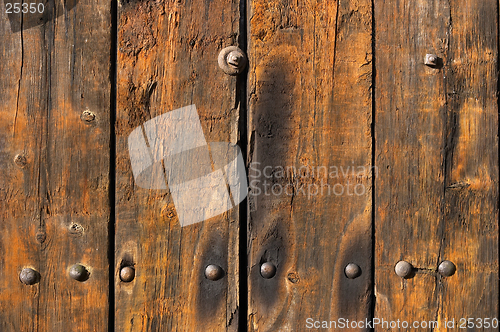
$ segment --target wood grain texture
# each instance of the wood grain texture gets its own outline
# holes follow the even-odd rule
[[[250,115],[249,134],[250,189],[249,200],[249,331],[306,331],[306,319],[331,321],[340,319],[363,320],[370,317],[371,293],[371,157],[371,117],[372,111],[371,86],[372,75],[371,52],[371,1],[316,1],[302,2],[278,0],[257,0],[249,2],[249,111]],[[262,278],[259,268],[264,261],[277,265],[277,275],[271,279]],[[343,270],[348,263],[356,263],[362,268],[362,275],[356,279],[347,279]]]
[[[46,2],[46,14],[31,17],[6,14],[3,5],[0,13],[0,170],[0,331],[106,331],[114,323],[116,331],[238,331],[246,322],[239,322],[241,280],[239,268],[240,224],[248,222],[248,296],[248,331],[302,331],[318,320],[335,332],[341,319],[361,322],[374,316],[385,321],[428,322],[417,331],[453,331],[443,323],[455,319],[455,329],[461,318],[497,318],[499,309],[498,240],[498,36],[498,1],[492,0],[292,1],[288,0],[118,0],[117,108],[116,123],[111,124],[111,2],[80,0]],[[133,177],[128,142],[130,133],[155,117],[188,105],[196,105],[206,141],[246,145],[250,187],[247,220],[241,220],[239,208],[183,228],[170,190],[141,188]],[[246,41],[239,31],[245,1],[248,13],[248,53],[250,60],[248,83],[223,74],[216,61],[221,48]],[[68,271],[76,262],[87,266],[91,277],[83,283],[70,279]],[[19,282],[19,273],[27,266],[40,272],[40,281],[30,287]],[[396,275],[393,266],[402,259],[414,265],[414,274],[405,280]],[[203,274],[208,264],[220,265],[226,273],[220,281],[209,281]],[[115,248],[109,247],[110,204],[115,204],[116,218]],[[436,269],[444,259],[456,263],[457,273],[443,278]],[[261,277],[260,268],[265,261],[277,266],[277,275],[270,279]],[[122,282],[118,274],[123,266],[132,266],[137,274],[132,282]],[[116,150],[116,188],[110,188],[110,156]],[[115,322],[109,322],[109,287],[115,287]],[[350,262],[360,266],[362,274],[349,280],[343,271]],[[115,283],[110,286],[108,254],[115,249]],[[436,67],[425,66],[423,57],[431,52],[440,58]],[[242,110],[240,94],[248,85],[248,118]],[[196,173],[197,160],[177,165]],[[407,331],[379,325],[374,331]],[[116,148],[109,131],[115,124]],[[168,132],[176,129],[173,124],[158,129]],[[347,330],[368,330],[360,326]],[[468,330],[489,330],[477,326]],[[203,204],[193,198],[191,205]]]
[[[420,328],[421,331],[447,331],[443,324],[445,320],[468,318],[498,317],[498,109],[497,99],[498,22],[496,1],[462,1],[405,1],[375,2],[376,65],[377,71],[375,86],[376,163],[381,170],[376,182],[376,277],[376,316],[384,320],[425,321],[439,321],[439,328]],[[402,279],[395,275],[394,266],[401,259],[413,264],[416,273],[412,278]],[[442,260],[450,260],[457,265],[457,274],[448,278],[441,277],[436,271]],[[426,53],[438,54],[442,63],[435,69],[423,64]]]
[[[440,258],[454,261],[458,268],[456,276],[443,281],[437,286],[441,296],[438,300],[439,307],[438,318],[457,317],[475,318],[498,317],[499,310],[498,219],[498,171],[498,1],[472,1],[452,1],[450,5],[452,28],[449,46],[445,55],[449,68],[445,66],[447,100],[448,104],[445,151],[446,155],[445,163],[444,236],[440,250]],[[466,303],[459,304],[455,301],[457,297],[467,298]]]
[[[56,19],[13,33],[2,3],[0,30],[2,38],[0,45],[0,150],[0,249],[0,331],[106,331],[108,324],[108,239],[109,203],[110,53],[110,3],[105,1],[82,1],[70,11],[58,13],[62,6],[45,5]],[[88,267],[91,276],[86,282],[77,282],[69,277],[68,270],[76,262]],[[26,286],[19,281],[19,272],[26,267],[31,267],[40,273],[40,282],[32,286]],[[87,123],[80,118],[87,109],[95,115],[94,120]],[[23,18],[28,23],[29,14]]]
[[[239,107],[236,92],[236,78],[224,74],[218,67],[218,54],[223,47],[237,44],[239,25],[239,1],[123,1],[119,3],[117,114],[116,130],[117,136],[116,237],[116,331],[236,331],[238,326],[238,254],[239,210],[235,208],[221,215],[193,225],[181,227],[170,190],[153,190],[140,188],[134,181],[127,142],[129,134],[147,121],[167,112],[190,105],[196,105],[207,142],[229,142],[235,144],[239,142]],[[205,266],[217,263],[227,274],[220,281],[210,281],[204,277]],[[117,276],[122,265],[135,266],[136,278],[132,283],[123,283]],[[197,166],[186,163],[181,167],[192,168]],[[168,131],[173,128],[167,125],[160,130]]]

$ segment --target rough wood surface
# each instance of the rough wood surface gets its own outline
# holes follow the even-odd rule
[[[0,331],[108,331],[108,251],[109,191],[110,45],[110,2],[82,0],[72,9],[62,13],[49,4],[45,8],[56,19],[13,32],[2,2],[0,16],[0,70],[2,78],[0,83],[0,202]],[[69,278],[68,270],[76,262],[88,267],[91,277],[83,283]],[[31,286],[23,285],[19,279],[20,270],[27,267],[35,269],[40,275],[39,283]],[[93,112],[95,118],[84,117],[87,121],[81,119],[85,111]],[[23,22],[28,24],[31,18],[26,14]]]
[[[446,331],[444,321],[455,319],[456,324],[462,318],[495,318],[498,314],[498,122],[497,88],[498,64],[497,1],[458,1],[377,1],[375,6],[376,60],[375,103],[376,163],[381,170],[375,186],[376,232],[376,316],[388,320],[439,322],[439,328],[420,328],[421,331]],[[416,274],[408,279],[402,279],[395,275],[394,266],[401,259],[413,264]],[[456,275],[445,278],[436,273],[442,260],[450,260],[457,265]],[[427,53],[433,53],[442,58],[436,69],[424,65],[424,58]],[[469,330],[483,330],[478,327]]]
[[[249,201],[249,331],[301,331],[307,329],[307,317],[322,321],[363,320],[370,317],[371,293],[371,157],[371,117],[372,111],[371,86],[372,70],[371,57],[371,1],[311,1],[307,2],[255,0],[249,2],[249,110],[250,114],[249,135],[250,188]],[[277,275],[271,279],[264,279],[259,272],[263,262],[270,262],[277,266]],[[361,277],[352,280],[345,277],[344,268],[349,263],[357,263],[362,269]]]
[[[235,144],[239,142],[239,108],[236,96],[236,78],[224,74],[218,67],[218,54],[223,47],[237,44],[239,25],[239,1],[123,1],[119,3],[117,119],[116,254],[116,331],[236,331],[238,326],[238,252],[239,212],[237,208],[221,215],[193,225],[181,227],[170,190],[142,189],[135,182],[132,172],[127,140],[130,133],[145,122],[167,112],[190,105],[196,105],[207,142],[229,142]],[[217,263],[227,274],[220,281],[210,281],[204,277],[205,266]],[[124,265],[134,265],[137,277],[130,283],[122,283],[118,277],[119,268]],[[166,126],[160,130],[168,131],[174,128]],[[195,166],[187,163],[181,167],[191,168]],[[201,203],[193,200],[192,205]]]
[[[248,331],[298,331],[328,327],[332,331],[340,330],[342,322],[377,318],[388,323],[400,321],[399,327],[377,325],[375,331],[407,331],[400,323],[426,322],[417,331],[489,330],[480,319],[498,317],[498,195],[498,2],[493,0],[290,1],[286,0],[118,0],[117,80],[116,123],[110,125],[112,80],[111,2],[82,0],[46,1],[44,15],[6,15],[3,0],[0,13],[0,259],[0,331],[107,331],[113,324],[116,331],[241,332],[239,288],[248,293]],[[134,180],[128,142],[130,133],[158,115],[195,104],[206,141],[246,144],[249,187],[248,220],[241,220],[239,207],[203,222],[183,227],[169,189],[143,189]],[[241,43],[249,54],[248,82],[221,72],[217,60],[221,48]],[[240,280],[240,225],[247,223],[248,282]],[[77,262],[88,267],[91,277],[83,283],[69,278],[69,268]],[[18,276],[23,268],[34,268],[41,279],[31,287],[21,283]],[[409,261],[416,268],[407,280],[397,276],[393,269],[399,260]],[[208,264],[220,265],[226,273],[218,282],[205,279],[204,271]],[[451,260],[458,268],[452,277],[442,277],[437,270],[442,260]],[[274,278],[263,279],[259,268],[267,261],[278,267]],[[119,275],[123,266],[133,266],[136,274],[133,282],[122,282]],[[349,262],[360,266],[362,275],[350,280],[343,271]],[[110,188],[110,156],[116,151],[116,188]],[[111,204],[115,204],[116,233],[108,237]],[[115,253],[115,283],[110,285],[108,255]],[[109,287],[114,287],[114,322],[109,320]],[[424,65],[425,54],[437,54],[437,66]],[[179,166],[196,174],[197,163],[182,162]],[[240,36],[240,25],[247,23],[248,36]],[[344,327],[350,331],[370,329],[359,325]],[[174,133],[174,124],[158,130]],[[115,124],[116,144],[109,133]]]

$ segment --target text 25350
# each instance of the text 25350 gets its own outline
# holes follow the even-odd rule
[[[32,13],[30,14],[40,13],[40,14],[44,12],[45,8],[44,4],[42,3],[6,3],[6,13],[10,14],[12,13],[16,14],[21,13],[25,14]]]

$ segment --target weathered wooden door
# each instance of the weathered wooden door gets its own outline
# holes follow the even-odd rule
[[[495,331],[499,326],[498,223],[498,106],[499,42],[498,1],[483,0],[414,1],[320,0],[301,1],[263,0],[7,1],[2,1],[0,35],[0,331],[370,331]],[[229,75],[219,67],[219,53],[230,46],[238,46],[248,58],[247,65]],[[241,65],[245,59],[225,57],[220,61]]]

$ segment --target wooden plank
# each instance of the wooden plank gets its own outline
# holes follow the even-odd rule
[[[236,331],[238,326],[238,254],[239,210],[235,208],[221,215],[192,225],[181,227],[178,210],[169,189],[156,189],[142,188],[135,182],[128,146],[129,135],[137,128],[148,130],[145,123],[171,111],[194,104],[201,120],[202,130],[207,142],[229,142],[235,144],[239,142],[239,107],[236,92],[236,78],[225,74],[218,68],[218,55],[223,47],[237,44],[239,25],[239,1],[206,0],[197,2],[185,1],[166,2],[142,1],[124,1],[119,4],[117,100],[117,120],[116,125],[117,145],[116,226],[116,314],[115,325],[117,331]],[[225,277],[217,281],[210,281],[204,277],[205,266],[215,263],[224,269]],[[136,277],[131,283],[124,283],[117,277],[123,265],[132,265],[136,271]],[[159,130],[168,133],[176,130],[175,124],[163,123]],[[179,168],[194,169],[198,166],[189,162],[180,163]],[[202,204],[192,198],[190,204]],[[158,152],[151,144],[151,151]]]
[[[475,318],[476,330],[481,330],[481,322],[476,319],[491,318],[498,318],[499,309],[498,222],[498,75],[498,1],[469,1],[452,1],[450,5],[452,28],[450,43],[446,57],[450,68],[445,68],[449,110],[446,119],[446,139],[444,219],[444,236],[440,252],[441,259],[451,260],[457,265],[458,271],[455,276],[444,280],[438,285],[441,297],[438,301],[438,317],[442,320],[449,317],[457,318],[457,324],[464,324],[458,318]],[[467,299],[461,304],[457,304],[456,298]]]
[[[376,63],[375,101],[376,164],[381,170],[376,182],[376,316],[387,321],[399,319],[408,322],[437,321],[439,326],[418,329],[422,331],[445,331],[444,322],[452,319],[498,317],[498,120],[497,89],[498,33],[497,3],[493,1],[407,1],[375,2]],[[409,261],[415,268],[415,276],[403,280],[394,274],[394,266],[400,260]],[[436,272],[442,260],[450,260],[457,265],[456,275],[445,278]],[[435,53],[443,62],[434,69],[423,64],[426,53]]]
[[[109,191],[110,93],[110,2],[82,0],[69,11],[46,3],[47,14],[58,18],[38,25],[32,24],[30,14],[25,14],[18,31],[12,26],[2,4],[0,31],[2,38],[0,45],[0,148],[0,165],[2,172],[0,179],[0,301],[0,331],[107,331],[109,278],[108,251]],[[78,262],[88,267],[91,276],[84,283],[69,278],[69,268]],[[30,267],[40,274],[39,282],[31,286],[23,285],[19,279],[20,270]]]
[[[250,118],[249,141],[250,182],[249,257],[249,331],[301,331],[313,327],[316,321],[335,321],[342,325],[342,319],[360,321],[370,317],[371,295],[371,205],[371,115],[372,110],[371,85],[372,74],[371,53],[371,1],[310,1],[306,2],[255,0],[250,3],[249,70],[249,108]],[[270,262],[277,267],[276,277],[264,280],[259,271],[263,262]],[[363,272],[357,279],[346,279],[344,269],[348,263],[358,264]],[[359,327],[348,330],[365,330]]]

